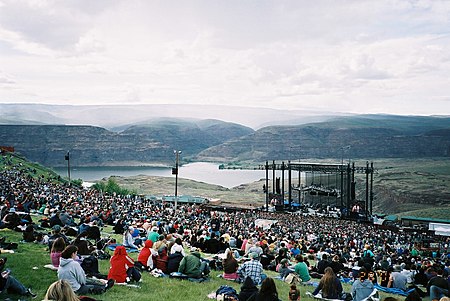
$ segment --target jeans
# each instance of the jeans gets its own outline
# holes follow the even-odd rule
[[[99,294],[104,293],[106,289],[105,290],[106,286],[103,284],[101,284],[97,281],[89,278],[86,280],[86,284],[82,284],[80,288],[75,292],[77,295],[94,294]]]
[[[26,287],[16,279],[12,276],[10,275],[6,278],[6,282],[4,287],[3,290],[7,289],[7,290],[20,295],[26,295],[28,291]]]
[[[439,300],[441,297],[449,295],[448,294],[448,290],[444,289],[434,285],[433,284],[430,288],[430,300]]]

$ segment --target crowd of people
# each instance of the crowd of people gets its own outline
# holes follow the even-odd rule
[[[258,292],[271,291],[275,299],[279,297],[273,291],[272,278],[266,276],[265,270],[278,271],[282,280],[294,272],[305,284],[316,278],[320,285],[313,292],[328,298],[344,298],[341,281],[350,278],[353,284],[350,294],[358,301],[373,291],[373,284],[405,290],[411,287],[423,286],[424,293],[429,295],[431,300],[438,300],[448,293],[448,280],[446,287],[440,278],[447,280],[450,263],[446,249],[434,257],[421,255],[418,244],[425,234],[379,228],[371,224],[305,214],[256,211],[220,211],[196,205],[179,204],[177,212],[171,203],[165,203],[134,196],[123,196],[62,184],[54,178],[42,176],[33,176],[34,171],[11,163],[11,167],[0,172],[1,226],[24,232],[24,241],[36,241],[48,245],[52,264],[57,268],[60,281],[52,286],[53,290],[60,291],[66,280],[77,295],[104,292],[116,282],[140,282],[140,272],[158,270],[165,274],[176,272],[191,278],[198,279],[207,276],[210,268],[221,268],[224,272],[222,278],[240,282],[243,287],[261,286]],[[123,240],[117,244],[111,262],[111,269],[104,283],[89,283],[80,264],[80,255],[87,256],[99,249],[88,241],[102,241],[101,227],[111,224],[115,233],[123,235]],[[41,218],[38,225],[33,225],[28,213],[37,213]],[[128,256],[127,250],[139,251],[136,262]],[[270,226],[258,224],[259,220],[272,220]],[[51,230],[51,234],[40,231],[41,227]],[[200,252],[212,255],[208,259],[202,257]],[[255,300],[263,300],[260,295],[254,295]],[[8,156],[2,156],[2,160],[8,160]],[[16,212],[23,212],[22,217]]]

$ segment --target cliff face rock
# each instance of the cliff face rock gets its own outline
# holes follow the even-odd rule
[[[444,157],[450,156],[450,118],[417,117],[402,117],[398,119],[392,116],[384,119],[379,116],[371,117],[364,116],[359,119],[355,117],[297,126],[269,126],[256,131],[241,125],[214,120],[190,120],[162,119],[146,123],[127,127],[122,132],[115,132],[92,126],[40,125],[0,125],[0,145],[13,147],[29,159],[47,166],[66,166],[64,155],[70,150],[72,166],[125,166],[161,163],[171,165],[174,161],[173,150],[182,150],[184,159],[219,161],[245,161],[262,162],[268,160],[297,160],[303,158],[322,158],[349,159]]]
[[[87,126],[41,125],[0,125],[0,145],[14,147],[16,151],[26,156],[29,160],[38,162],[47,166],[64,166],[68,163],[64,159],[65,154],[70,151],[71,166],[119,166],[153,164],[157,163],[172,164],[174,160],[173,149],[182,149],[184,155],[189,156],[211,146],[222,143],[228,137],[234,137],[254,131],[248,128],[217,121],[211,123],[216,130],[209,131],[207,127],[203,129],[193,123],[175,122],[156,125],[134,126],[120,133],[112,132],[99,127]],[[221,131],[227,134],[219,135],[215,131]],[[223,124],[223,131],[220,129]]]
[[[420,120],[412,128],[401,123],[397,128],[393,122],[381,123],[382,127],[377,123],[368,123],[363,125],[359,122],[351,125],[347,119],[344,123],[330,122],[297,126],[274,126],[263,128],[251,134],[205,150],[199,153],[196,159],[203,160],[222,158],[227,161],[253,160],[257,161],[274,160],[294,160],[302,158],[389,158],[439,157],[450,156],[450,118],[445,120],[439,119],[436,125],[425,122],[421,125]]]

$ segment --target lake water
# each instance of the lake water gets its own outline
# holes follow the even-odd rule
[[[220,185],[229,188],[237,186],[241,184],[253,182],[261,179],[265,179],[265,170],[231,170],[227,169],[219,170],[218,164],[202,162],[197,162],[184,165],[179,168],[179,178],[184,178],[212,184]],[[90,182],[114,175],[127,177],[131,176],[142,175],[169,177],[176,177],[170,173],[172,168],[156,167],[79,167],[71,169],[71,179],[82,179],[85,181]],[[53,168],[57,173],[64,177],[67,177],[67,168]]]

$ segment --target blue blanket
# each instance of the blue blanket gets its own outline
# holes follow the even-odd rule
[[[389,288],[383,287],[378,284],[375,284],[374,287],[379,291],[385,292],[388,293],[400,295],[405,296],[407,296],[416,289],[413,288],[406,291],[396,288]]]

